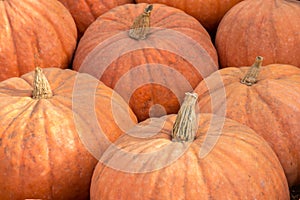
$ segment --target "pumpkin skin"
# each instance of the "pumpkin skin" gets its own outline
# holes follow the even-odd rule
[[[242,1],[243,0],[199,0],[195,1],[183,0],[136,0],[137,3],[160,3],[180,9],[184,11],[188,14],[196,18],[210,33],[214,33],[217,29],[218,25],[220,21],[227,11],[231,9],[233,6]]]
[[[92,76],[78,73],[68,69],[48,68],[43,70],[49,82],[53,92],[53,97],[46,99],[31,99],[32,91],[33,73],[29,73],[17,78],[12,78],[0,83],[1,110],[0,135],[0,199],[6,200],[17,199],[88,199],[91,176],[97,161],[94,156],[100,157],[100,155],[108,145],[98,137],[99,132],[90,124],[92,112],[88,112],[88,103],[87,92],[90,86],[96,84],[93,98],[97,101],[94,108],[96,119],[108,140],[115,141],[123,132],[115,122],[113,114],[124,116],[123,121],[128,127],[137,120],[132,112],[128,118],[120,111],[130,109],[123,99]],[[92,137],[95,147],[84,145],[87,137]],[[112,113],[112,101],[116,107]],[[74,107],[76,101],[82,103]],[[92,152],[97,148],[99,152]],[[79,80],[80,85],[74,82]]]
[[[186,143],[176,143],[172,141],[170,136],[176,115],[170,115],[157,119],[148,119],[140,123],[131,136],[127,134],[121,136],[116,143],[119,149],[113,148],[108,148],[97,165],[93,174],[91,186],[91,200],[102,199],[112,200],[114,199],[135,200],[143,198],[144,200],[153,199],[162,200],[185,199],[193,200],[228,199],[289,199],[289,191],[285,175],[277,157],[268,144],[251,129],[232,120],[226,119],[221,134],[212,134],[210,139],[220,136],[210,154],[203,158],[199,158],[199,152],[203,144],[212,120],[213,115],[201,113],[199,117],[198,129],[196,138],[189,147],[185,147]],[[184,153],[176,160],[165,161],[176,155],[176,149]],[[162,127],[156,135],[149,137],[152,133],[157,127]],[[223,123],[224,118],[215,118],[216,121]],[[143,155],[152,153],[156,156],[143,157]],[[163,166],[159,165],[170,161],[169,165]],[[148,170],[148,166],[153,166],[152,171]],[[149,121],[155,120],[154,124]]]
[[[42,68],[51,67],[68,68],[74,53],[77,41],[77,33],[76,26],[72,17],[66,8],[57,1],[55,0],[38,0],[40,1],[30,0],[19,1],[17,0],[2,0],[0,3],[0,57],[1,68],[0,77],[0,81],[13,77],[17,77],[33,70],[37,66]]]
[[[218,60],[216,52],[209,35],[199,22],[182,11],[162,4],[153,4],[153,10],[150,17],[150,32],[148,37],[143,40],[134,40],[127,35],[136,17],[141,14],[147,5],[142,3],[140,4],[128,4],[116,7],[102,15],[89,26],[79,43],[74,58],[73,69],[80,72],[88,73],[98,78],[104,83],[118,92],[129,104],[140,122],[152,116],[158,117],[166,114],[177,113],[185,92],[190,91],[205,77],[218,69]],[[178,52],[185,53],[185,57]],[[191,64],[195,59],[200,59],[195,62]]]
[[[224,68],[229,67],[250,66],[257,55],[260,55],[264,57],[264,62],[266,65],[275,63],[288,64],[300,67],[300,59],[299,55],[300,49],[300,39],[299,35],[300,25],[300,5],[299,1],[273,0],[245,0],[232,8],[223,18],[219,25],[216,36],[215,44],[219,55],[220,67]]]
[[[113,0],[109,1],[101,0],[79,0],[75,1],[71,0],[59,0],[70,12],[72,15],[75,21],[78,30],[79,36],[80,37],[81,37],[88,26],[98,17],[109,10],[117,6],[129,3],[133,3],[135,1],[131,0]]]
[[[240,81],[249,69],[249,67],[230,67],[222,69],[208,77],[195,88],[195,92],[199,95],[199,100],[198,104],[201,112],[207,112],[228,117],[252,128],[255,132],[263,137],[270,145],[277,155],[284,169],[290,186],[300,183],[300,149],[299,145],[300,139],[300,129],[299,125],[300,113],[300,69],[290,65],[273,64],[261,67],[257,83],[251,86],[241,84]],[[211,99],[218,99],[218,103],[213,105],[211,103]],[[224,113],[223,105],[227,105]]]

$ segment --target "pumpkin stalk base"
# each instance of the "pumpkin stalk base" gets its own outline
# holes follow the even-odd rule
[[[134,22],[129,31],[129,37],[130,37],[137,40],[141,40],[146,39],[146,37],[149,31],[150,23],[150,15],[153,8],[153,5],[148,5],[144,10],[144,12],[137,17],[134,21]]]
[[[254,63],[248,71],[244,78],[241,81],[241,83],[247,85],[247,86],[251,86],[255,84],[257,81],[257,76],[258,76],[261,65],[262,65],[263,57],[259,56],[257,57],[256,58],[256,59]]]
[[[181,106],[174,124],[172,132],[172,141],[175,142],[190,142],[194,140],[197,129],[197,125],[196,114],[195,108],[198,96],[196,93],[186,93],[186,95],[184,101]]]
[[[33,99],[45,99],[50,98],[54,95],[53,94],[51,90],[50,85],[47,79],[43,73],[41,68],[37,67],[36,67],[34,75],[33,89],[32,96]]]

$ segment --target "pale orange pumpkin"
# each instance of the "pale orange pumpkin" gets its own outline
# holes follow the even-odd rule
[[[220,63],[220,67],[230,67],[249,66],[253,64],[253,59],[258,55],[263,56],[265,65],[277,63],[282,64],[288,64],[300,67],[300,58],[299,54],[300,50],[300,2],[292,0],[244,0],[229,10],[220,23],[217,32],[215,42],[219,57]]]
[[[128,106],[120,96],[93,77],[86,74],[80,74],[74,71],[55,68],[43,69],[44,76],[41,72],[41,68],[37,68],[35,78],[33,73],[28,73],[20,77],[8,79],[0,83],[0,119],[0,200],[25,199],[42,199],[69,200],[74,199],[79,200],[88,199],[91,176],[98,159],[110,142],[115,140],[136,122],[136,118]]]
[[[262,66],[262,57],[258,56],[252,67],[246,66],[224,68],[212,74],[203,81],[195,88],[195,92],[199,95],[199,109],[203,112],[214,113],[237,121],[248,126],[254,130],[266,140],[276,153],[285,171],[290,186],[295,185],[300,183],[300,128],[299,124],[300,114],[300,69],[295,66],[280,64],[272,64]]]
[[[250,199],[256,199],[265,200],[276,199],[289,200],[288,184],[281,165],[276,155],[265,140],[248,127],[231,120],[205,113],[196,114],[194,109],[196,100],[196,94],[188,94],[186,99],[177,115],[170,115],[158,118],[149,119],[139,124],[130,131],[123,135],[112,145],[106,150],[96,167],[93,176],[91,186],[91,200],[97,200],[101,199],[110,200],[120,199],[125,200],[168,200],[181,199],[194,200],[229,199],[233,200]]]
[[[217,29],[218,25],[220,21],[226,13],[229,10],[235,5],[244,0],[197,0],[193,1],[189,0],[136,0],[136,2],[141,3],[160,3],[180,9],[184,11],[188,14],[196,18],[209,32],[214,33]]]
[[[134,3],[134,0],[82,0],[58,0],[69,10],[73,17],[77,26],[78,32],[80,38],[82,36],[84,32],[91,23],[96,20],[96,18],[103,14],[109,10],[117,6],[129,3]]]
[[[0,63],[1,67],[0,76],[0,81],[4,80],[11,77],[17,77],[33,70],[37,66],[44,68],[48,67],[69,68],[77,43],[77,33],[76,26],[72,17],[68,10],[59,2],[56,0],[21,0],[0,0]]]
[[[197,20],[178,9],[161,4],[156,4],[150,5],[141,3],[139,4],[128,4],[116,7],[102,15],[95,21],[91,24],[80,41],[74,58],[73,69],[81,72],[88,73],[98,78],[104,83],[118,92],[128,103],[140,121],[142,121],[152,116],[160,116],[177,112],[184,97],[184,93],[192,90],[202,79],[218,69],[218,57],[214,46],[208,33]]]

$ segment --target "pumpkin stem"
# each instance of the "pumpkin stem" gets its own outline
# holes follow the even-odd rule
[[[173,127],[172,134],[172,141],[177,142],[190,142],[194,140],[197,129],[197,125],[196,114],[195,108],[198,96],[196,93],[186,93],[185,99],[184,100],[179,110]]]
[[[149,31],[150,23],[150,16],[151,12],[153,9],[153,5],[149,4],[144,10],[143,13],[138,16],[134,21],[129,31],[129,37],[130,37],[137,40],[141,40],[146,39],[146,37]]]
[[[257,77],[259,73],[260,68],[262,65],[263,57],[261,56],[257,56],[254,63],[250,68],[245,76],[241,81],[242,84],[246,84],[247,86],[251,86],[257,82]]]
[[[41,68],[37,67],[36,67],[34,75],[33,87],[32,98],[35,99],[44,99],[51,98],[53,95],[51,90],[50,85],[48,81],[43,73]]]

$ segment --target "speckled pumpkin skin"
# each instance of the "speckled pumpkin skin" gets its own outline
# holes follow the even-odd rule
[[[114,142],[123,132],[115,122],[114,117],[118,108],[125,110],[130,108],[125,102],[109,88],[100,83],[95,89],[95,102],[94,113],[88,112],[87,105],[91,104],[86,95],[89,86],[97,84],[98,80],[88,74],[79,74],[74,71],[55,68],[42,69],[52,88],[53,96],[48,99],[31,99],[32,89],[33,73],[28,73],[18,78],[12,78],[0,83],[0,119],[0,200],[25,199],[48,199],[67,200],[76,199],[81,200],[89,198],[89,190],[92,173],[97,161],[93,154],[91,146],[83,145],[82,138],[91,136],[98,152],[93,152],[99,155],[104,151],[106,143],[98,137],[100,133],[90,126],[91,115],[95,114],[96,120],[109,140]],[[131,111],[131,119],[122,113],[124,123],[129,126],[137,120]],[[81,112],[72,107],[74,98],[81,101]],[[76,93],[78,97],[73,96],[73,91],[75,87],[75,80],[80,80],[82,84],[76,86]],[[116,105],[114,114],[111,106],[112,101]]]
[[[300,183],[300,128],[299,124],[300,114],[300,69],[294,66],[286,65],[275,64],[262,67],[258,76],[258,82],[250,87],[240,83],[240,81],[245,75],[249,67],[239,67],[241,68],[231,67],[221,69],[218,73],[214,73],[206,79],[206,82],[202,82],[196,87],[195,91],[199,96],[199,100],[198,104],[201,112],[211,112],[219,115],[223,115],[222,106],[226,104],[226,109],[225,116],[248,126],[253,129],[267,141],[276,153],[285,171],[290,186],[295,185]],[[211,103],[211,99],[218,99],[218,103],[213,105]]]
[[[0,3],[0,60],[1,67],[0,74],[0,81],[13,77],[17,77],[33,70],[37,67],[43,68],[48,67],[68,68],[77,44],[77,33],[76,26],[72,17],[66,8],[61,3],[56,0],[26,0],[22,1],[16,0],[2,0]]]
[[[245,0],[232,8],[223,18],[218,28],[215,42],[219,57],[220,63],[220,67],[231,67],[248,66],[252,65],[253,59],[258,55],[263,56],[265,65],[274,63],[289,64],[300,67],[300,58],[299,54],[300,50],[300,14],[300,2],[291,0]]]
[[[186,143],[172,142],[170,137],[176,115],[171,115],[158,119],[149,127],[151,123],[149,119],[141,123],[134,132],[135,138],[128,135],[122,135],[116,142],[118,150],[108,148],[102,159],[97,165],[93,175],[91,186],[91,200],[105,199],[110,200],[118,199],[127,200],[151,199],[162,200],[187,199],[191,200],[228,199],[236,200],[241,199],[289,199],[289,192],[287,182],[282,168],[275,154],[266,142],[251,129],[232,120],[226,119],[220,133],[219,131],[207,133],[212,124],[212,114],[200,114],[198,128],[195,140],[186,148]],[[213,149],[203,158],[199,157],[200,150],[209,134],[210,141],[219,137]],[[156,169],[154,167],[166,162],[175,155],[177,151],[183,151],[182,155],[168,165]],[[161,126],[158,124],[163,124],[160,131],[152,137],[146,136],[154,129]],[[224,118],[214,118],[214,124],[223,123]],[[162,152],[158,155],[146,158],[141,155]],[[150,166],[154,166],[153,170],[144,172]],[[122,152],[128,152],[125,157]],[[134,170],[126,172],[129,168]],[[167,145],[171,148],[166,150]],[[123,166],[125,170],[120,170]]]
[[[100,16],[96,21],[91,24],[80,41],[74,58],[73,69],[82,72],[88,73],[98,78],[108,86],[115,89],[129,104],[140,121],[149,118],[151,107],[158,104],[162,106],[165,112],[158,111],[152,115],[158,117],[166,114],[177,113],[185,92],[191,91],[202,79],[218,69],[218,58],[216,52],[209,35],[203,27],[197,20],[180,10],[161,4],[153,4],[153,10],[150,17],[150,25],[154,29],[144,41],[137,41],[130,38],[127,33],[132,25],[135,18],[143,12],[147,4],[141,3],[139,4],[128,4],[117,7]],[[194,67],[187,58],[183,58],[178,52],[187,45],[178,39],[178,37],[168,37],[168,33],[164,34],[164,31],[179,35],[187,38],[190,47],[186,49],[187,54],[199,58],[199,68]],[[106,55],[110,53],[102,49],[110,45],[114,47],[110,50],[117,52],[112,55]],[[105,64],[106,60],[115,56],[111,63]],[[142,45],[154,45],[154,47],[142,48]],[[170,49],[161,49],[155,46],[156,44]],[[131,51],[126,52],[122,52],[124,49],[132,47]],[[182,77],[183,81],[179,80],[178,74]],[[172,91],[170,88],[174,88],[177,92]],[[185,80],[189,87],[184,84]],[[90,62],[93,65],[85,64]],[[196,45],[200,47],[196,50]]]

